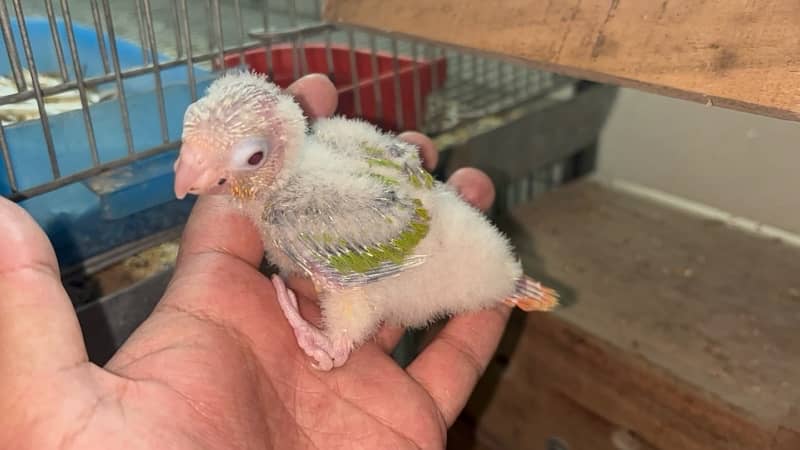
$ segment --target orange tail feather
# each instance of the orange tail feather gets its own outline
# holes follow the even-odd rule
[[[502,301],[510,307],[517,307],[526,312],[537,311],[550,311],[559,306],[559,295],[555,290],[542,286],[542,284],[524,275],[517,283],[517,289],[515,294],[509,298]]]

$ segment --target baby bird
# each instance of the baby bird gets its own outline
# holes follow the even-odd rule
[[[508,241],[480,212],[462,200],[452,188],[433,179],[423,168],[417,148],[363,121],[337,117],[319,120],[310,126],[296,100],[258,73],[232,71],[215,80],[202,98],[190,105],[185,113],[181,149],[175,165],[175,194],[179,199],[188,195],[228,195],[261,232],[266,258],[280,270],[272,279],[280,307],[294,331],[298,345],[313,361],[314,368],[325,371],[344,365],[352,351],[373,336],[382,324],[410,327],[422,327],[439,318],[503,304],[529,311],[547,311],[558,305],[557,293],[526,277]],[[323,321],[321,330],[301,317],[295,294],[284,285],[283,277],[298,275],[311,279],[319,298]]]

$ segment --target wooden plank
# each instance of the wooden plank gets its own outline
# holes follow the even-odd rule
[[[476,0],[326,0],[324,13],[327,20],[399,33],[437,42],[475,49],[526,61],[542,68],[575,77],[625,86],[714,105],[792,120],[800,120],[800,3],[795,0],[576,0],[553,1],[505,0],[501,3]]]
[[[482,419],[480,429],[507,441],[507,448],[538,448],[524,443],[541,437],[541,431],[523,425],[542,421],[551,407],[538,406],[535,399],[541,394],[530,382],[536,376],[549,379],[553,390],[597,418],[602,418],[609,424],[602,435],[598,425],[575,427],[573,438],[592,445],[575,448],[600,448],[604,437],[606,447],[614,429],[631,429],[652,447],[660,449],[705,450],[740,450],[769,449],[774,433],[772,427],[731,406],[698,387],[689,385],[677,374],[670,373],[640,355],[634,356],[558,318],[537,316],[531,320],[493,402]],[[551,432],[558,431],[558,423],[547,420]],[[524,434],[518,435],[508,429]]]
[[[556,313],[531,315],[506,372],[502,376],[482,424],[497,436],[509,436],[509,422],[528,423],[539,419],[524,415],[528,404],[533,409],[537,395],[530,392],[537,379],[547,378],[554,390],[616,426],[633,430],[658,449],[793,449],[800,429],[796,407],[800,402],[800,335],[796,331],[799,318],[800,249],[744,232],[606,188],[592,181],[564,186],[531,205],[513,210],[510,220],[500,224],[512,234],[530,273],[558,287],[571,305]]]
[[[505,374],[500,385],[481,416],[476,433],[483,436],[486,441],[495,442],[498,449],[536,450],[553,448],[547,444],[553,441],[562,443],[561,448],[572,449],[617,450],[612,440],[615,433],[621,430],[602,415],[582,406],[561,392],[558,387],[553,387],[552,370],[530,370],[533,364],[522,364],[515,361]],[[645,445],[637,447],[641,450],[649,450],[653,448]],[[526,348],[531,344],[525,341],[522,348]],[[538,344],[531,351],[536,351],[542,346]]]

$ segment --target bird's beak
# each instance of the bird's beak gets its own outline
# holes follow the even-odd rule
[[[179,156],[174,165],[175,178],[174,183],[174,188],[175,194],[178,199],[183,199],[188,194],[200,195],[215,192],[220,179],[219,171],[204,157],[202,153],[195,148],[185,145],[181,148]]]

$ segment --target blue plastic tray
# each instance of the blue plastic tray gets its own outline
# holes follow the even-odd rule
[[[176,156],[174,150],[63,188],[21,202],[46,231],[53,242],[61,264],[73,264],[120,244],[180,223],[182,214],[189,211],[186,206],[164,205],[174,201],[172,164]],[[53,180],[41,121],[37,119],[6,126],[5,135],[18,188],[24,190]],[[154,73],[149,73],[123,80],[134,150],[138,152],[163,144]],[[93,167],[82,111],[76,110],[47,117],[62,177]],[[128,155],[119,100],[111,99],[89,107],[101,165]],[[180,139],[184,111],[191,101],[187,66],[177,66],[160,72],[169,141]],[[47,17],[27,17],[25,21],[37,69],[41,73],[58,73],[58,63]],[[96,32],[93,28],[72,23],[83,75],[89,77],[103,74],[104,70]],[[120,65],[123,70],[144,65],[142,47],[122,39],[115,39]],[[154,214],[160,205],[177,214],[174,220],[144,220],[148,225],[132,226],[124,221],[145,217],[150,209]],[[74,79],[73,65],[64,21],[59,20],[56,24],[70,79]],[[216,74],[194,67],[193,71],[198,95],[202,94]],[[18,23],[13,20],[11,26],[18,52],[26,67]],[[11,193],[4,166],[0,159],[0,194],[7,195]],[[0,73],[11,75],[8,58],[0,58]],[[107,60],[112,61],[108,36],[104,36]],[[100,86],[101,90],[116,89],[116,83],[112,81]],[[167,55],[158,55],[160,61],[168,60]],[[7,54],[5,46],[0,41],[0,49]],[[110,228],[113,232],[103,232],[102,227]]]

